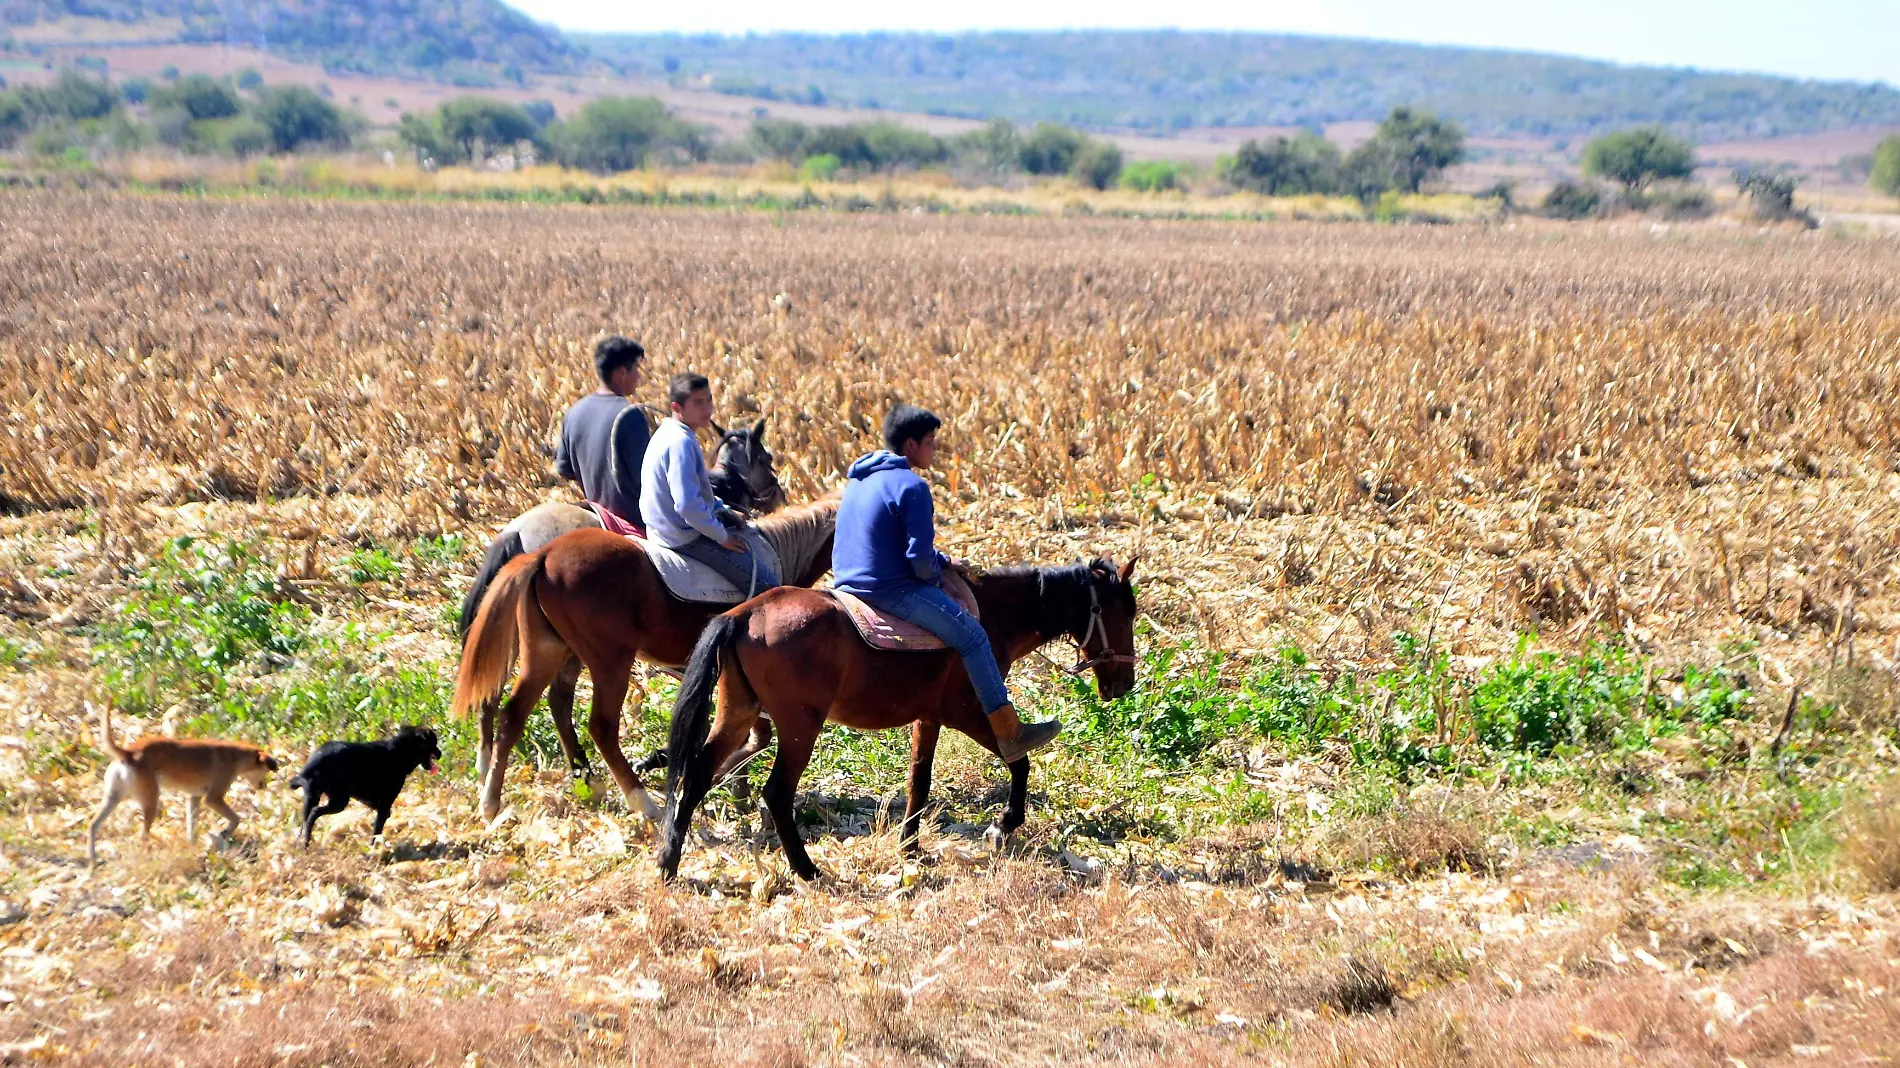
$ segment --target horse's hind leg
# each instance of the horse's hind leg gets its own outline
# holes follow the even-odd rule
[[[478,790],[485,786],[492,764],[497,717],[502,703],[498,697],[491,697],[483,702],[479,714],[479,727],[477,765],[477,776]]]
[[[920,720],[913,724],[913,736],[906,808],[900,841],[901,848],[907,853],[914,855],[917,851],[922,813],[928,802],[936,749],[942,728],[939,722]]]
[[[669,880],[675,875],[692,816],[711,788],[717,771],[727,767],[751,734],[760,716],[757,698],[740,674],[736,664],[728,662],[720,680],[716,715],[707,739],[676,772],[678,792],[671,825],[662,839],[660,862],[663,876]]]
[[[620,744],[620,725],[622,708],[630,683],[631,661],[614,661],[589,664],[594,682],[594,696],[589,722],[590,736],[627,802],[649,822],[658,825],[661,810],[627,761]]]
[[[573,779],[586,779],[592,772],[577,735],[573,717],[576,690],[582,666],[578,659],[571,657],[554,679],[548,693],[548,704],[556,729],[559,742]]]
[[[515,686],[500,712],[498,728],[492,747],[492,762],[483,786],[482,810],[484,818],[491,821],[500,814],[502,790],[511,753],[524,736],[529,713],[569,658],[569,650],[557,640],[543,639],[526,641],[527,650]]]
[[[740,814],[742,834],[752,807],[750,775],[743,773],[744,765],[773,742],[773,733],[770,720],[760,715],[754,724],[749,738],[744,747],[727,758],[715,774],[715,782],[732,777],[731,786],[735,806]]]
[[[780,721],[780,743],[770,776],[764,788],[763,797],[790,866],[797,875],[808,880],[817,879],[818,870],[810,858],[796,825],[794,802],[797,786],[810,760],[822,717],[808,710],[802,710],[796,721],[800,727],[790,727]],[[811,723],[809,729],[799,729],[807,722]]]

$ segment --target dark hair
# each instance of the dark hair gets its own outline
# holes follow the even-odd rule
[[[668,393],[670,404],[683,405],[695,391],[709,389],[711,384],[706,376],[690,372],[685,372],[674,376],[669,382]]]
[[[612,373],[622,367],[636,364],[645,357],[645,350],[641,343],[623,336],[616,335],[602,339],[595,347],[595,363],[601,382],[607,383]]]
[[[887,448],[894,453],[902,453],[905,442],[913,440],[919,441],[941,427],[942,420],[932,412],[910,404],[900,403],[889,412],[883,426],[883,439]]]

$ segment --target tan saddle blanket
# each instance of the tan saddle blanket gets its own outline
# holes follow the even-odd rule
[[[946,644],[934,634],[912,623],[884,614],[855,595],[834,589],[829,591],[837,600],[857,629],[864,641],[873,648],[890,651],[935,651],[947,648]],[[949,596],[973,616],[980,617],[973,593],[961,574],[946,570],[942,586]]]

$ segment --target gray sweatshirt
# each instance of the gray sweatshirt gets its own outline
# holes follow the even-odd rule
[[[702,535],[720,543],[729,536],[719,517],[721,507],[714,491],[704,457],[690,427],[670,416],[659,425],[646,449],[641,476],[640,515],[651,539],[671,549],[690,544]]]

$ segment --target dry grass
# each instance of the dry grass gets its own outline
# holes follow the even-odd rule
[[[1878,784],[1866,795],[1851,802],[1845,813],[1846,829],[1842,843],[1850,864],[1875,892],[1900,892],[1900,776],[1893,776]]]

